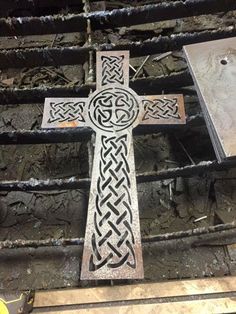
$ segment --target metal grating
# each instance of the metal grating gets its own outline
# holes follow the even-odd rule
[[[85,31],[92,26],[92,31],[105,28],[111,28],[172,19],[224,11],[236,9],[235,0],[187,0],[183,1],[171,1],[153,5],[102,12],[97,12],[69,15],[65,17],[24,17],[5,19],[0,19],[0,36],[17,36],[58,33],[78,31]],[[207,30],[199,32],[177,34],[152,38],[141,42],[134,42],[126,44],[94,44],[89,39],[84,47],[72,47],[13,50],[0,50],[0,63],[2,69],[12,67],[16,68],[55,65],[74,64],[90,60],[91,54],[98,50],[130,50],[132,57],[181,49],[183,45],[205,41],[236,36],[236,28],[232,26],[215,30]],[[91,137],[92,132],[87,127],[76,130],[42,130],[6,132],[0,132],[0,144],[32,144],[83,141]],[[18,89],[0,89],[0,101],[1,105],[7,104],[32,103],[42,102],[45,97],[87,96],[91,89],[96,88],[94,83],[88,82],[80,87],[65,87]],[[10,181],[0,181],[0,191],[29,191],[71,189],[77,188],[86,189],[90,186],[90,178],[78,179],[73,178],[52,180]],[[220,164],[216,161],[203,161],[199,164],[149,173],[137,174],[137,182],[148,182],[184,176],[192,176],[202,173],[227,169],[236,167],[236,163],[230,162]],[[192,80],[188,70],[177,74],[172,74],[166,77],[157,78],[153,77],[143,79],[137,78],[130,85],[135,91],[141,93],[173,90],[173,83],[178,91],[183,87],[192,85]],[[7,248],[14,248],[62,245],[74,245],[83,244],[83,239],[65,239],[61,241],[52,239],[38,241],[34,240],[26,242],[20,240],[1,242],[0,249]],[[160,131],[169,132],[168,127],[142,126],[136,130],[136,134],[154,133]],[[200,116],[188,116],[186,128],[191,128],[192,124],[204,122]],[[50,6],[50,1],[45,2],[27,0],[22,2],[23,7],[44,3],[45,7]],[[144,239],[144,242],[158,241],[164,241],[177,235],[163,235],[162,238],[158,237]],[[202,228],[201,230],[191,231],[187,236],[195,234],[202,235],[202,239],[210,232]],[[226,225],[215,227],[214,231],[235,229],[234,222],[230,227]],[[10,9],[6,2],[2,9],[2,16]],[[217,238],[225,237],[225,233],[218,233]],[[178,236],[182,238],[187,237],[182,231]],[[73,3],[73,1],[64,1],[64,3]],[[91,32],[91,28],[88,32],[88,39]]]

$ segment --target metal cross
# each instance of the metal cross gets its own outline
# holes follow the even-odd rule
[[[129,51],[109,51],[107,52],[97,52],[97,89],[87,98],[46,98],[45,103],[42,127],[47,128],[80,127],[89,126],[96,132],[96,138],[87,221],[82,264],[81,279],[114,279],[143,278],[143,266],[141,242],[134,158],[132,135],[132,129],[139,124],[185,124],[185,116],[183,100],[182,95],[164,95],[138,96],[129,86]]]

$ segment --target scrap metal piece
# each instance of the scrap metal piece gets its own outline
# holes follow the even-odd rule
[[[236,105],[235,101],[236,97],[236,91],[235,87],[236,77],[236,37],[232,38],[219,40],[185,46],[184,49],[195,84],[210,135],[218,160],[221,161],[224,159],[232,158],[236,156],[236,140],[235,136],[236,130]]]
[[[68,127],[90,126],[96,133],[96,138],[87,221],[82,264],[81,279],[131,279],[143,278],[143,266],[137,194],[132,135],[132,129],[140,123],[145,124],[183,124],[185,119],[183,100],[182,95],[138,96],[129,86],[129,51],[111,51],[107,52],[97,52],[97,89],[86,99],[45,99],[43,127]]]

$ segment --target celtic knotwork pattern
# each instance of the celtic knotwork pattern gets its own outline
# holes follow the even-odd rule
[[[97,183],[96,208],[94,214],[94,229],[91,240],[92,253],[90,257],[89,270],[95,271],[105,266],[112,269],[116,269],[124,265],[134,269],[136,268],[136,258],[134,248],[135,241],[132,229],[133,216],[131,202],[131,193],[130,170],[128,162],[127,134],[116,136],[109,137],[102,134],[101,141],[102,146],[99,167],[99,175]]]
[[[118,56],[107,56],[103,55],[101,58],[102,64],[102,80],[101,85],[103,86],[107,84],[117,83],[122,84],[124,84],[124,72],[123,67],[124,55]]]
[[[169,118],[176,119],[181,119],[181,117],[179,113],[178,100],[177,98],[168,99],[168,98],[159,98],[152,100],[146,99],[142,101],[142,102],[144,106],[145,113],[142,120],[147,120],[148,118],[161,119],[171,119]]]
[[[71,122],[76,120],[77,121],[83,122],[85,121],[83,115],[83,114],[85,103],[84,101],[64,101],[66,102],[61,101],[59,102],[50,102],[49,117],[47,123],[52,123],[57,122],[61,123],[62,122]]]
[[[135,121],[139,113],[139,105],[137,100],[134,95],[130,92],[128,88],[125,89],[116,87],[111,87],[98,92],[93,97],[89,103],[89,108],[88,112],[90,120],[93,124],[97,128],[101,130],[109,132],[120,131],[126,129],[132,125]]]

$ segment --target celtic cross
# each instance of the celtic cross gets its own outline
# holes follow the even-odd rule
[[[82,263],[81,279],[128,279],[143,278],[143,265],[136,183],[132,135],[132,129],[139,124],[185,124],[185,115],[182,95],[164,95],[138,96],[129,86],[129,51],[109,51],[107,52],[97,52],[97,89],[87,98],[46,98],[45,102],[42,128],[80,127],[89,126],[96,132],[96,139],[90,191],[85,239]]]

